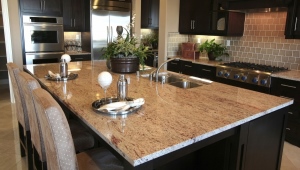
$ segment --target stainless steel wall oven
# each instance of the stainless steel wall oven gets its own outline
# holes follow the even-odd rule
[[[32,16],[24,15],[23,18],[23,26],[24,42],[25,56],[25,60],[24,64],[32,64],[45,63],[58,62],[60,57],[64,52],[64,45],[63,18],[61,17]]]

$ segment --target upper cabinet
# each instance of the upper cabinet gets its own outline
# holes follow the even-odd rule
[[[205,1],[191,0],[180,0],[180,5],[179,28],[179,32],[182,34],[207,35],[232,36],[242,36],[243,34],[244,28],[245,14],[240,12],[234,12],[230,11],[220,10],[221,5],[218,0],[209,0]]]
[[[23,13],[37,15],[45,15],[58,16],[62,16],[62,0],[20,0],[20,4],[21,12]]]
[[[63,15],[64,31],[76,31],[80,32],[81,31],[85,31],[85,5],[84,0],[63,0]]]
[[[142,0],[141,3],[141,28],[147,28],[154,29],[158,29],[159,25],[159,0]]]
[[[251,9],[270,8],[277,7],[285,7],[293,0],[220,0],[221,4],[222,2],[222,7],[227,10],[234,10]]]
[[[294,0],[293,3],[290,4],[288,8],[286,24],[285,33],[285,38],[288,39],[300,39],[300,4],[300,0]]]

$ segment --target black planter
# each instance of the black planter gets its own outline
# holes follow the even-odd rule
[[[215,60],[216,58],[216,57],[213,52],[209,52],[207,53],[209,60]]]
[[[139,59],[137,58],[112,58],[114,57],[110,58],[111,71],[117,73],[133,73],[139,70]]]

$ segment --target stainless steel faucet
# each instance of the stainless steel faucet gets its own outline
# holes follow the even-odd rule
[[[181,58],[177,57],[173,57],[175,58],[171,58],[162,63],[158,68],[150,73],[149,78],[151,81],[154,73],[155,72],[156,83],[157,81],[158,83],[159,72],[162,66],[170,61],[177,60],[177,61]]]

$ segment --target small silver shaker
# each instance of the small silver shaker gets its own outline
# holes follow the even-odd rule
[[[68,64],[67,64],[65,59],[61,59],[60,62],[60,74],[61,78],[67,78],[68,76]]]
[[[128,88],[128,83],[126,79],[125,80],[125,75],[123,74],[122,73],[119,77],[119,79],[117,83],[117,96],[120,101],[122,101],[126,100]]]

